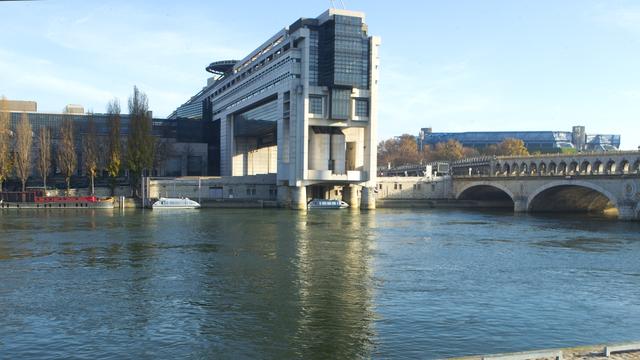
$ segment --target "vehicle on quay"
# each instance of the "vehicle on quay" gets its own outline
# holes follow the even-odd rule
[[[155,201],[152,205],[152,209],[197,209],[201,207],[199,203],[195,201],[185,197],[177,198],[166,198],[162,197]]]
[[[342,209],[350,207],[347,203],[341,200],[316,199],[312,199],[312,200],[308,202],[307,207],[309,209]]]

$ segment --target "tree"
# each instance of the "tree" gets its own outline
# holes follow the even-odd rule
[[[0,191],[2,191],[4,181],[10,176],[13,166],[11,155],[11,148],[10,144],[11,140],[10,112],[8,110],[8,103],[4,95],[0,100]]]
[[[33,137],[32,128],[27,113],[22,113],[21,118],[16,128],[16,136],[14,160],[16,173],[21,182],[23,193],[26,189],[26,184],[31,172],[31,157]]]
[[[121,111],[118,99],[114,99],[107,104],[108,124],[109,132],[107,144],[106,165],[106,169],[108,174],[111,179],[110,186],[111,184],[111,195],[114,195],[114,192],[116,183],[116,179],[120,172],[122,160],[122,150],[120,134],[120,113]]]
[[[418,150],[415,136],[408,134],[403,134],[403,135],[383,141],[378,144],[378,163],[383,164],[391,163],[392,166],[397,166],[407,164],[418,164],[421,160],[421,155]]]
[[[70,192],[70,180],[77,167],[77,156],[75,146],[73,128],[73,124],[71,120],[67,118],[65,118],[60,129],[60,139],[57,150],[57,162],[60,169],[65,178],[67,189],[67,196]]]
[[[127,166],[130,171],[130,179],[134,196],[139,195],[140,178],[146,169],[150,169],[153,165],[154,142],[155,142],[152,132],[152,120],[148,110],[148,103],[147,96],[141,92],[134,85],[134,91],[128,102],[130,118],[128,138],[127,139],[127,152],[126,156],[127,162]]]
[[[509,156],[513,156],[530,155],[522,140],[513,138],[507,138],[498,144],[498,149],[499,155]]]
[[[37,169],[43,180],[43,186],[46,192],[47,182],[47,177],[51,167],[52,158],[51,151],[51,132],[49,128],[44,126],[39,129],[38,135],[38,156]]]
[[[173,146],[168,141],[157,138],[154,142],[154,151],[153,164],[153,168],[160,172],[161,170],[173,151]]]
[[[90,179],[91,195],[95,194],[94,180],[98,172],[99,166],[100,150],[96,126],[93,118],[93,114],[89,113],[88,123],[87,121],[86,131],[83,137],[83,157],[86,174]]]
[[[437,144],[433,153],[434,160],[447,161],[453,161],[461,159],[464,157],[464,149],[461,143],[453,139],[451,139],[446,142],[442,142]]]

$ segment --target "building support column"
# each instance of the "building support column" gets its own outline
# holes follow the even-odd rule
[[[290,192],[290,187],[285,185],[279,185],[281,186],[277,186],[277,200],[278,206],[284,208],[289,207],[291,199]]]
[[[306,186],[295,186],[290,188],[291,200],[290,205],[291,209],[298,210],[305,210],[307,207],[307,203]]]
[[[364,187],[362,188],[361,197],[361,209],[372,210],[376,208],[376,201],[375,194],[373,188],[368,187]]]
[[[347,202],[349,204],[350,208],[355,209],[359,208],[358,193],[359,186],[355,185],[347,185],[343,187],[343,201]]]

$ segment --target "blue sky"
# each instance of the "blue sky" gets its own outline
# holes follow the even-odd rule
[[[640,1],[551,0],[493,1],[399,1],[343,0],[347,8],[366,12],[370,33],[382,36],[379,126],[379,139],[408,132],[416,135],[421,127],[433,127],[435,131],[512,130],[570,130],[572,125],[586,125],[588,133],[621,133],[623,149],[636,149],[640,144]],[[156,116],[166,116],[203,86],[207,77],[204,67],[213,60],[243,57],[277,31],[301,17],[315,17],[330,6],[330,1],[152,1],[97,1],[46,0],[31,2],[0,2],[0,93],[11,99],[37,100],[40,111],[61,111],[66,104],[76,103],[102,113],[109,98],[118,97],[124,105],[134,83],[148,95],[151,108]]]

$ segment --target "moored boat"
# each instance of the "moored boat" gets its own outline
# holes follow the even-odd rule
[[[152,204],[152,209],[197,209],[201,207],[199,203],[188,198],[161,198]]]
[[[94,196],[46,196],[45,191],[38,191],[14,192],[1,192],[0,208],[5,209],[52,209],[85,208],[113,208],[113,198],[101,198]]]
[[[307,205],[307,209],[342,209],[350,207],[346,202],[339,200],[312,199]]]

